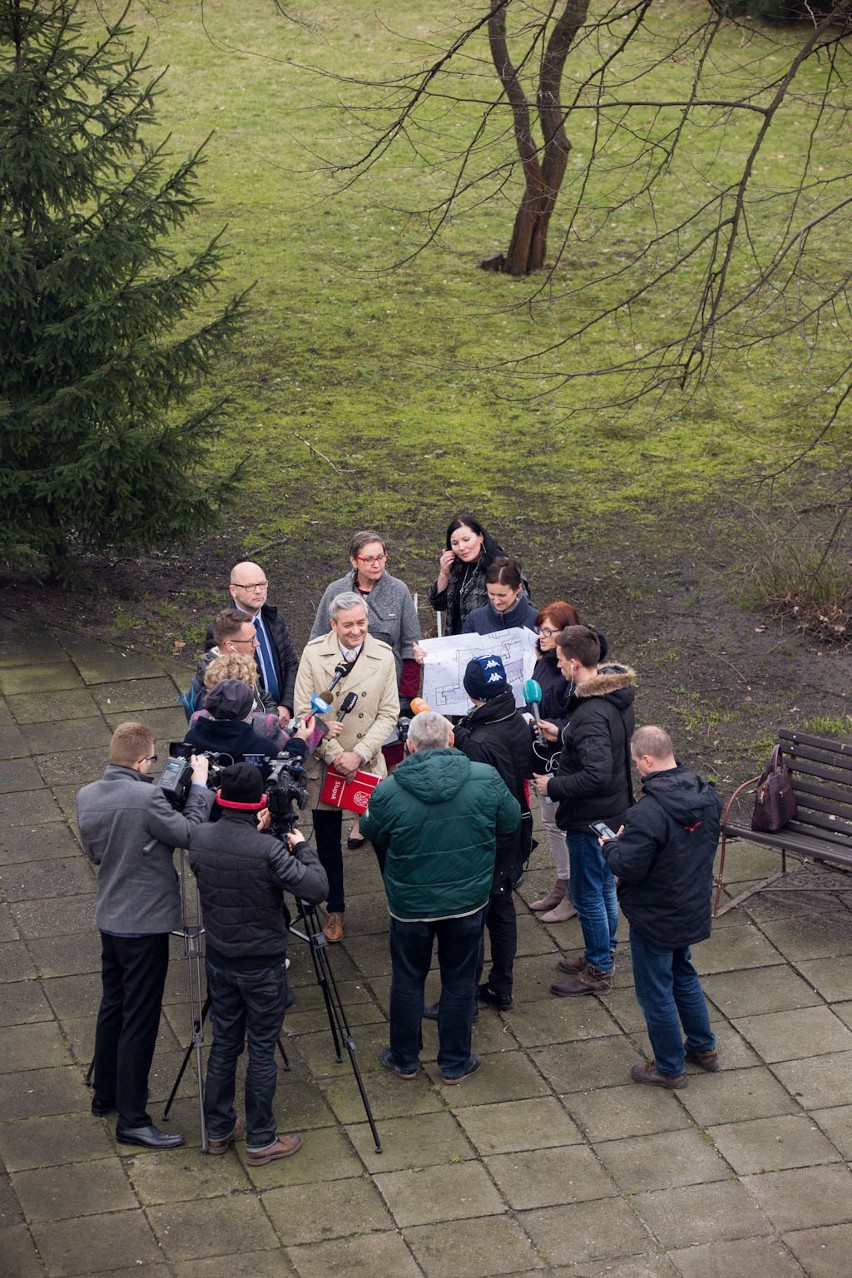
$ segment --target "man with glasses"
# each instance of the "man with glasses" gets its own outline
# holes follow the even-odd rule
[[[215,616],[211,629],[214,645],[205,652],[199,661],[190,689],[182,698],[188,721],[193,712],[201,707],[205,698],[205,678],[208,668],[217,657],[224,654],[235,654],[254,659],[259,647],[256,628],[252,620],[230,606]],[[258,685],[256,690],[258,707],[267,713],[278,713],[277,701]]]
[[[147,773],[157,760],[154,731],[145,723],[124,722],[115,729],[110,742],[109,761],[102,778],[83,787],[76,796],[79,836],[86,855],[99,868],[95,916],[101,935],[102,961],[102,997],[96,1028],[92,1114],[103,1117],[117,1110],[116,1137],[122,1143],[166,1150],[184,1144],[184,1136],[157,1129],[147,1110],[148,1078],[154,1054],[169,958],[169,933],[182,927],[180,891],[173,861],[175,846],[188,846],[191,829],[207,819],[215,796],[207,789],[208,759],[192,756],[192,786],[182,813],[154,802],[157,791]]]
[[[267,603],[268,581],[262,567],[248,560],[235,565],[231,572],[229,589],[235,611],[248,617],[255,631],[256,645],[251,651],[245,642],[235,650],[248,654],[253,651],[259,670],[261,687],[270,695],[278,709],[280,726],[285,727],[293,714],[294,690],[298,659],[286,625],[277,607]],[[212,626],[207,633],[204,650],[210,650],[216,642]]]

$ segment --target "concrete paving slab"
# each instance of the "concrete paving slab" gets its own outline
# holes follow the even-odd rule
[[[0,1075],[15,1074],[20,1078],[21,1073],[31,1070],[35,1063],[41,1068],[61,1069],[73,1063],[59,1026],[54,1020],[44,1020],[37,1023],[6,1025],[3,1031],[4,1050],[0,1068]]]
[[[575,1043],[569,1050],[563,1045],[537,1048],[530,1053],[538,1068],[558,1094],[623,1084],[628,1077],[630,1068],[638,1059],[638,1053],[621,1035]],[[567,1107],[571,1113],[570,1100]]]
[[[6,936],[8,931],[8,939],[4,939],[0,945],[0,969],[3,975],[2,979],[6,983],[36,980],[37,970],[31,957],[16,935],[7,914],[6,915],[6,926],[0,934]]]
[[[553,1096],[532,1099],[502,1102],[458,1109],[456,1117],[480,1155],[503,1153],[526,1150],[538,1150],[579,1143],[583,1138],[580,1130],[561,1103]]]
[[[81,718],[93,718],[98,712],[100,707],[90,691],[84,688],[46,692],[6,697],[6,701],[16,723],[20,725],[65,722]]]
[[[95,930],[91,928],[89,934],[82,937],[78,935],[37,938],[30,938],[26,947],[33,965],[42,979],[96,972],[100,972],[100,947]]]
[[[792,1115],[758,1119],[737,1123],[709,1127],[708,1132],[718,1148],[739,1176],[743,1176],[761,1172],[808,1166],[839,1161],[840,1155],[833,1145],[816,1127],[807,1115]]]
[[[708,1184],[693,1185],[636,1195],[631,1198],[633,1207],[652,1233],[664,1247],[674,1249],[696,1246],[710,1242],[736,1238],[768,1235],[774,1232],[772,1224],[743,1186],[738,1181],[719,1181]]]
[[[656,1254],[630,1257],[623,1260],[610,1260],[594,1263],[584,1262],[581,1270],[582,1278],[676,1278],[677,1270],[666,1258]],[[577,1268],[552,1270],[553,1278],[579,1278]]]
[[[348,1238],[362,1234],[393,1230],[394,1222],[371,1178],[363,1176],[326,1184],[296,1185],[274,1189],[261,1194],[261,1202],[279,1238],[289,1246],[321,1242],[333,1238]]]
[[[179,690],[171,678],[160,675],[154,678],[136,679],[92,685],[90,694],[97,708],[105,714],[143,717],[146,710],[174,708],[174,718],[185,721],[181,711],[179,719],[176,703]]]
[[[16,793],[23,790],[36,790],[40,783],[40,772],[31,758],[27,757],[6,759],[0,771],[0,792],[7,793]]]
[[[717,1151],[696,1128],[596,1143],[594,1147],[596,1153],[621,1190],[628,1194],[637,1194],[657,1189],[673,1188],[691,1184],[702,1184],[730,1178],[730,1170]],[[675,1101],[674,1095],[669,1093],[669,1099]]]
[[[151,655],[128,648],[116,648],[102,644],[95,644],[85,638],[61,633],[57,636],[66,654],[87,684],[93,684],[124,680],[137,680],[142,678],[161,677],[163,668],[160,662]],[[193,676],[190,670],[187,686]]]
[[[546,1264],[554,1268],[561,1266],[577,1266],[593,1259],[623,1258],[630,1255],[645,1256],[655,1247],[648,1232],[627,1202],[617,1197],[520,1213],[517,1218]]]
[[[681,1129],[693,1125],[688,1113],[682,1106],[669,1104],[670,1098],[658,1090],[629,1083],[623,1086],[616,1086],[572,1094],[570,1102],[572,1115],[590,1141],[595,1142]]]
[[[208,1256],[232,1256],[250,1248],[264,1250],[275,1248],[280,1241],[257,1196],[248,1191],[240,1194],[151,1206],[146,1211],[147,1218],[167,1261],[172,1262]]]
[[[813,1120],[847,1160],[852,1160],[852,1105],[842,1105],[827,1108],[814,1110],[811,1115]]]
[[[817,1055],[852,1050],[852,1031],[827,1007],[821,1006],[734,1019],[735,1028],[747,1039],[762,1058],[769,1063],[797,1059],[810,1055]]]
[[[11,1119],[36,1117],[42,1115],[62,1115],[85,1108],[82,1080],[79,1069],[71,1065],[48,1068],[33,1068],[33,1059],[31,1058],[19,1072],[0,1073],[0,1122]],[[4,1031],[4,1039],[8,1036],[13,1037],[20,1032],[23,1026],[16,1029]]]
[[[852,1224],[845,1223],[833,1226],[786,1234],[783,1239],[810,1278],[848,1278],[852,1251]]]
[[[833,914],[827,915],[800,913],[793,917],[762,924],[763,933],[786,959],[797,965],[805,960],[852,954],[852,913],[836,906]]]
[[[800,1104],[809,1110],[852,1102],[852,1052],[846,1051],[777,1064],[772,1067],[775,1074]]]
[[[519,1210],[552,1206],[561,1203],[577,1202],[616,1196],[619,1192],[612,1179],[603,1169],[592,1151],[584,1145],[577,1144],[568,1147],[496,1155],[484,1158],[484,1164],[511,1208]]]
[[[414,1083],[407,1083],[387,1071],[378,1072],[372,1071],[364,1084],[375,1120],[384,1124],[386,1120],[444,1110],[444,1102],[439,1092],[431,1085],[425,1073]],[[317,1079],[317,1085],[338,1122],[347,1125],[356,1125],[365,1118],[363,1103],[352,1070],[348,1067],[337,1076]]]
[[[766,935],[753,925],[743,922],[739,928],[718,929],[694,951],[695,964],[701,975],[777,965],[779,961],[779,952]]]
[[[92,748],[40,754],[35,757],[38,769],[47,785],[51,788],[69,785],[76,790],[91,781],[100,779],[104,770],[105,751],[101,744]]]
[[[346,1131],[365,1166],[372,1173],[418,1168],[448,1163],[457,1164],[477,1157],[477,1151],[465,1135],[462,1127],[453,1115],[445,1111],[383,1120],[378,1127],[383,1152],[377,1153],[368,1122],[346,1125]]]
[[[842,1163],[772,1172],[743,1178],[742,1185],[756,1200],[777,1231],[782,1234],[797,1230],[848,1222],[852,1213],[852,1170]]]
[[[407,1232],[406,1237],[415,1257],[428,1278],[489,1278],[502,1274],[542,1274],[543,1267],[525,1233],[515,1221],[504,1216],[412,1227]]]
[[[773,966],[750,970],[746,981],[739,972],[710,975],[702,978],[702,985],[706,995],[725,1016],[738,1017],[800,1008],[819,1004],[821,1000],[812,987],[784,963]]]
[[[275,1249],[271,1251],[251,1251],[235,1256],[194,1259],[169,1265],[168,1271],[163,1268],[163,1278],[295,1278],[296,1271],[283,1249]]]
[[[9,1275],[15,1278],[44,1278],[45,1270],[37,1251],[28,1227],[22,1224],[17,1226],[0,1230],[0,1253]]]
[[[601,1000],[585,998],[575,1000],[550,997],[526,1002],[519,996],[515,1006],[506,1017],[517,1043],[526,1048],[612,1035],[616,1029],[611,1013]]]
[[[0,726],[0,760],[10,760],[20,758],[28,753],[26,739],[21,728],[11,722]]]
[[[848,1026],[852,1029],[852,1002],[832,1002],[832,1009],[837,1016]]]
[[[765,1065],[754,1068],[734,1070],[722,1069],[716,1075],[690,1074],[690,1086],[678,1094],[678,1098],[694,1120],[703,1128],[722,1122],[738,1121],[780,1114],[800,1113],[800,1106]]]
[[[281,1185],[306,1184],[352,1178],[362,1174],[362,1165],[345,1133],[336,1128],[318,1128],[304,1133],[304,1144],[296,1155],[259,1167],[245,1167],[256,1190],[263,1191]],[[281,1131],[298,1131],[300,1127],[296,1124],[289,1128],[282,1126]]]
[[[20,667],[36,667],[45,663],[54,663],[63,659],[64,652],[54,635],[42,628],[31,627],[24,623],[18,624],[12,623],[4,633],[4,648],[0,658],[0,669],[10,670]]]
[[[847,999],[852,988],[852,955],[834,956],[824,959],[814,959],[801,962],[800,969],[804,977],[826,1001],[833,1002]]]
[[[5,829],[20,826],[29,826],[35,823],[48,823],[61,821],[63,813],[51,792],[46,790],[29,790],[31,791],[6,794],[0,793],[0,825]]]
[[[29,862],[19,862],[0,868],[0,888],[11,903],[38,900],[67,899],[82,895],[90,899],[93,885],[91,872],[81,856]]]
[[[69,749],[82,750],[97,748],[101,750],[102,770],[107,757],[111,731],[104,717],[99,713],[90,717],[74,718],[72,730],[65,721],[39,722],[21,725],[19,731],[30,752],[35,755],[48,754]]]
[[[25,695],[54,692],[84,687],[83,680],[73,665],[64,660],[56,662],[45,662],[38,665],[0,668],[0,692],[6,696]]]
[[[765,1278],[768,1274],[775,1278],[802,1278],[804,1271],[782,1241],[776,1237],[769,1237],[727,1241],[717,1241],[694,1248],[672,1251],[669,1256],[683,1278],[730,1278],[734,1274],[739,1278]]]
[[[443,1087],[444,1101],[451,1109],[456,1110],[471,1105],[477,1105],[511,1099],[523,1099],[550,1094],[550,1089],[546,1081],[524,1053],[517,1051],[507,1051],[483,1057],[483,1064],[480,1070],[459,1085],[447,1086],[440,1083],[440,1072],[437,1067],[430,1064],[427,1068],[434,1082]]]
[[[144,1213],[137,1209],[88,1216],[83,1219],[52,1222],[34,1222],[31,1226],[34,1238],[50,1274],[62,1278],[100,1272],[125,1266],[129,1269],[137,1264],[156,1264],[162,1259],[156,1238]]]
[[[140,1151],[137,1156],[122,1158],[121,1165],[143,1207],[218,1198],[252,1192],[251,1182],[243,1166],[238,1152],[232,1151],[223,1156],[202,1156],[199,1147],[188,1145],[152,1159],[146,1151]],[[177,1122],[168,1123],[168,1129],[184,1130]]]
[[[64,858],[77,859],[87,865],[75,836],[65,822],[21,826],[0,831],[0,864],[9,865],[15,862]],[[90,869],[90,887],[94,891],[95,879]]]
[[[82,1163],[115,1154],[115,1146],[106,1121],[93,1118],[88,1112],[88,1107],[78,1103],[72,1112],[53,1116],[22,1119],[13,1116],[0,1124],[0,1155],[8,1172],[55,1166],[65,1163]]]
[[[422,1278],[422,1273],[402,1237],[397,1232],[380,1232],[369,1235],[297,1247],[288,1247],[288,1256],[300,1278],[327,1278],[331,1273],[336,1278],[363,1278],[368,1275],[372,1278]]]
[[[113,1157],[87,1161],[83,1168],[76,1163],[24,1171],[13,1175],[12,1182],[25,1214],[30,1221],[45,1221],[69,1219],[97,1214],[108,1210],[115,1211],[132,1210],[139,1206],[124,1171]]]
[[[501,1214],[506,1206],[488,1174],[478,1162],[467,1162],[384,1173],[375,1176],[375,1182],[398,1227]]]

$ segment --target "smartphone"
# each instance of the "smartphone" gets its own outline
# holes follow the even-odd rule
[[[606,823],[598,821],[590,823],[590,828],[595,834],[599,838],[607,840],[613,840],[617,838],[616,834]]]

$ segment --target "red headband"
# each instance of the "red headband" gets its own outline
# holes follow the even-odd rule
[[[267,806],[268,796],[264,793],[261,797],[259,802],[251,803],[232,801],[223,799],[221,788],[216,791],[216,800],[219,805],[225,808],[246,811],[257,811]]]

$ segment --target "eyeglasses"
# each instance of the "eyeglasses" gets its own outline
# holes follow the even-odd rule
[[[254,634],[252,637],[242,638],[233,638],[228,641],[234,644],[249,644],[253,647],[259,647],[259,642]]]
[[[252,583],[244,583],[232,582],[231,584],[236,588],[247,591],[255,591],[268,589],[268,580],[258,582]]]
[[[539,632],[540,636],[549,637],[561,633],[560,629],[556,629],[547,627],[540,627]]]
[[[155,753],[140,760],[140,762],[146,762],[155,763],[158,759],[158,755]]]
[[[378,555],[365,557],[365,556],[356,555],[355,557],[359,563],[362,563],[367,566],[372,566],[376,564],[383,563],[388,560],[388,555],[384,553]]]

